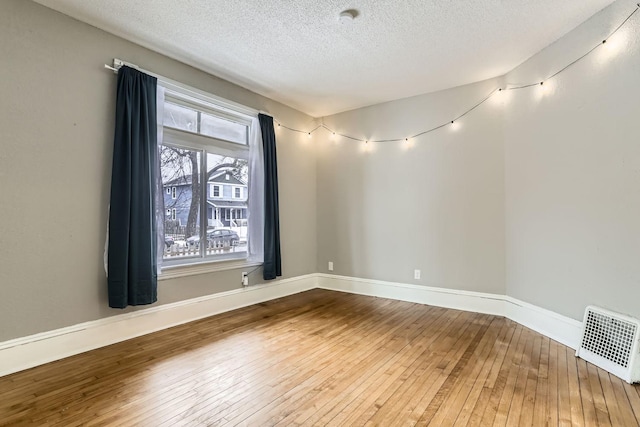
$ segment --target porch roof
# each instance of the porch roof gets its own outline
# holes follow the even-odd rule
[[[247,202],[245,201],[233,201],[213,200],[208,200],[207,203],[212,206],[218,208],[228,208],[241,209],[239,208],[246,209],[247,207]]]

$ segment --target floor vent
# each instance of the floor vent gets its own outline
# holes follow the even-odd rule
[[[593,306],[588,306],[585,310],[582,341],[576,355],[617,376],[629,383],[640,382],[640,322],[636,319]]]

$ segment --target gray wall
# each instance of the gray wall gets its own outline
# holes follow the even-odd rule
[[[0,181],[3,185],[0,210],[0,341],[122,313],[107,306],[106,281],[102,261],[111,168],[115,87],[116,77],[102,67],[116,56],[167,77],[256,109],[263,110],[291,126],[304,129],[314,127],[312,118],[297,111],[31,2],[22,0],[3,0],[0,4],[0,90]],[[316,266],[315,154],[313,146],[302,135],[284,132],[278,135],[281,224],[284,278],[315,272]],[[240,271],[227,271],[159,282],[159,303],[163,304],[240,287]],[[252,274],[252,283],[259,283],[260,271]]]
[[[408,149],[403,142],[369,143],[367,153],[363,143],[339,137],[333,140],[328,132],[322,133],[324,140],[318,146],[318,201],[318,271],[327,272],[327,261],[334,261],[334,274],[449,288],[503,294],[505,290],[504,277],[504,182],[501,120],[503,109],[492,103],[483,106],[459,121],[460,128],[454,131],[449,126],[412,140]],[[494,80],[364,108],[324,118],[325,124],[340,133],[375,140],[406,137],[449,121],[486,96],[499,84]],[[414,280],[414,269],[421,269],[421,280]]]
[[[505,162],[506,182],[507,294],[580,320],[586,305],[593,303],[640,318],[640,174],[640,15],[636,14],[625,28],[627,41],[614,56],[601,49],[546,84],[553,90],[541,99],[537,94],[539,88],[514,94],[505,112]],[[578,57],[605,37],[637,6],[632,1],[618,1],[507,75],[509,83],[535,81],[563,67],[569,59]]]
[[[318,148],[318,271],[327,272],[327,261],[334,261],[335,274],[509,295],[579,320],[588,303],[640,317],[640,88],[638,81],[640,74],[640,14],[636,14],[625,28],[626,41],[615,55],[598,51],[544,85],[550,91],[542,98],[538,87],[508,92],[467,115],[457,133],[445,128],[416,140],[413,149],[401,150],[401,143],[372,144],[372,151],[364,154],[361,143],[340,139],[334,142],[326,135]],[[536,82],[554,73],[599,43],[637,6],[633,0],[616,2],[508,74],[504,78],[364,108],[324,118],[328,126],[360,138],[381,139],[403,137],[452,119],[501,82],[516,84]],[[412,279],[415,268],[422,269],[422,280]]]

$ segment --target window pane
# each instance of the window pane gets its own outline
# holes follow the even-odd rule
[[[169,102],[165,102],[164,107],[164,112],[163,125],[170,127],[185,130],[193,132],[197,132],[197,117],[198,113],[194,110],[175,104]]]
[[[198,256],[200,252],[199,238],[200,228],[200,206],[201,184],[200,180],[201,162],[201,155],[199,151],[162,145],[161,150],[161,172],[164,189],[171,188],[171,194],[164,193],[164,201],[167,212],[164,223],[165,241],[164,259],[172,259],[180,257]]]
[[[247,216],[247,191],[242,189],[248,186],[248,163],[246,159],[236,158],[207,152],[207,176],[208,186],[210,190],[207,195],[207,220],[209,240],[207,255],[215,255],[219,253],[238,252],[246,252],[247,246],[248,225],[246,220]],[[240,190],[240,195],[246,196],[235,198],[234,189]]]
[[[225,119],[202,113],[201,118],[200,132],[201,134],[225,140],[242,144],[247,144],[247,126],[242,124],[236,123]]]

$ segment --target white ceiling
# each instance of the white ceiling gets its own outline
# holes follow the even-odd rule
[[[562,36],[614,0],[605,0],[260,0],[35,0],[46,6],[218,76],[317,117],[360,107],[471,83],[504,74]],[[345,9],[356,9],[360,15],[349,25],[339,23],[338,14]]]

